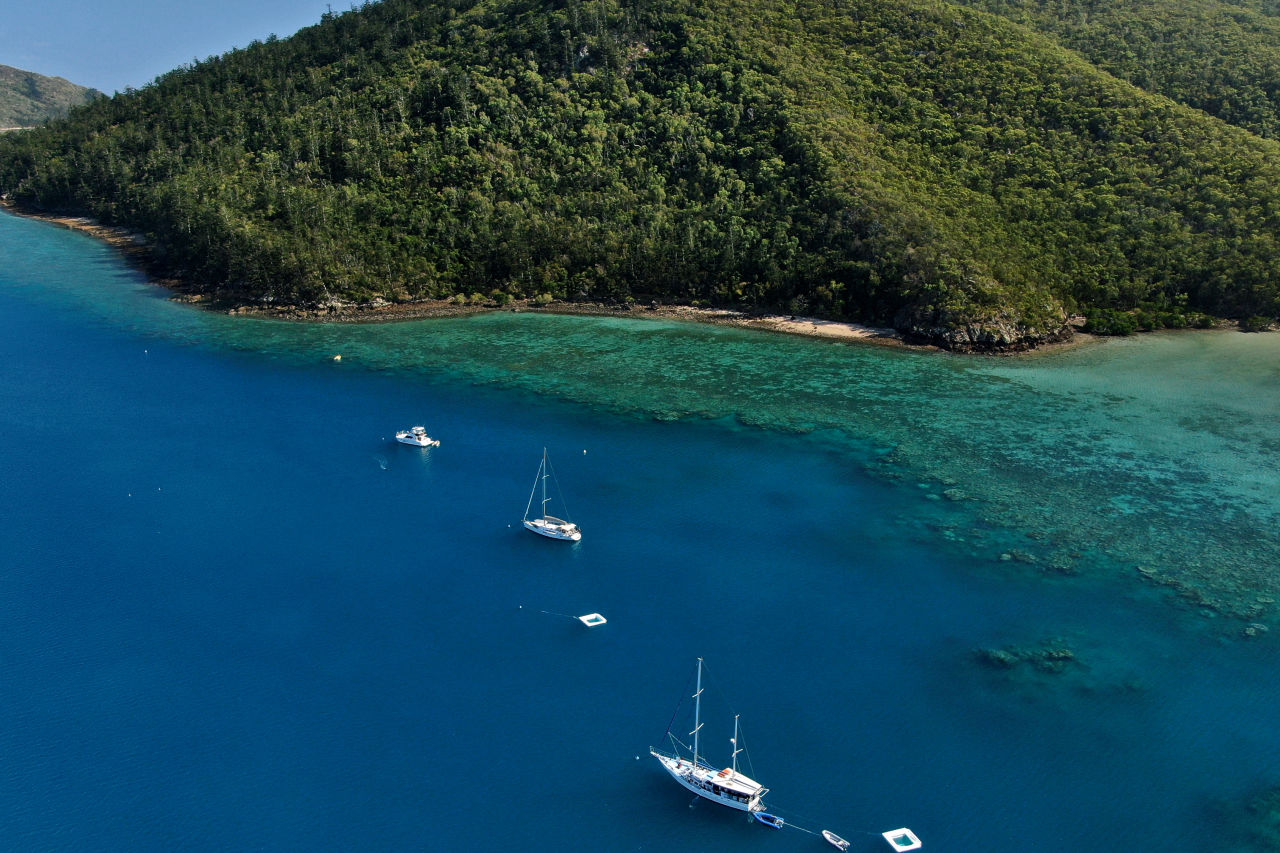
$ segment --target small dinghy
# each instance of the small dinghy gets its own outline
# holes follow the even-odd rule
[[[844,839],[832,832],[824,829],[822,832],[824,839],[841,851],[847,851],[850,846],[850,842]]]
[[[776,829],[782,829],[785,823],[784,819],[774,815],[764,812],[758,811],[753,813],[756,820],[766,825]]]

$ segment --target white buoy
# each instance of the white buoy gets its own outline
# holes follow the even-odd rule
[[[341,354],[338,354],[333,357],[334,362],[339,362],[343,359]]]
[[[577,617],[583,624],[589,627],[592,627],[604,624],[608,621],[600,613],[591,613]]]

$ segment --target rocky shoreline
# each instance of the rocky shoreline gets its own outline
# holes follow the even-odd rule
[[[968,353],[1002,354],[1050,350],[1084,343],[1094,338],[1078,333],[1079,318],[1074,318],[1057,332],[1033,338],[1018,334],[1017,328],[911,328],[905,333],[896,329],[826,319],[655,303],[641,305],[632,303],[558,302],[539,304],[531,300],[517,300],[502,306],[494,304],[461,304],[451,299],[395,303],[379,300],[369,303],[332,302],[314,307],[291,305],[258,305],[227,301],[215,295],[191,292],[181,280],[159,275],[151,263],[145,237],[122,227],[103,225],[90,218],[43,213],[25,209],[6,198],[0,200],[0,207],[16,215],[46,222],[85,233],[114,247],[130,261],[145,271],[153,282],[172,291],[174,300],[229,314],[314,322],[373,323],[465,316],[496,311],[531,311],[575,315],[633,316],[697,322],[840,341]]]

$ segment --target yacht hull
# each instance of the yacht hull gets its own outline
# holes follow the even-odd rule
[[[696,765],[681,757],[669,755],[651,749],[651,753],[671,776],[685,788],[698,796],[740,811],[757,812],[765,808],[762,798],[767,789],[742,774],[726,770],[719,771],[701,764]]]

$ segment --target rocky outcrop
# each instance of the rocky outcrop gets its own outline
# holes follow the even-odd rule
[[[1012,670],[1025,662],[1037,671],[1047,673],[1061,673],[1077,661],[1074,651],[1063,645],[1060,640],[1054,640],[1037,647],[978,648],[973,652],[978,661],[988,667],[999,670]]]
[[[895,320],[895,326],[908,342],[930,344],[958,352],[1012,352],[1023,351],[1047,344],[1070,340],[1073,334],[1065,312],[1060,309],[1050,312],[1046,321],[1030,321],[1002,312],[976,316],[972,313],[938,309],[923,312],[915,307],[900,311]]]

